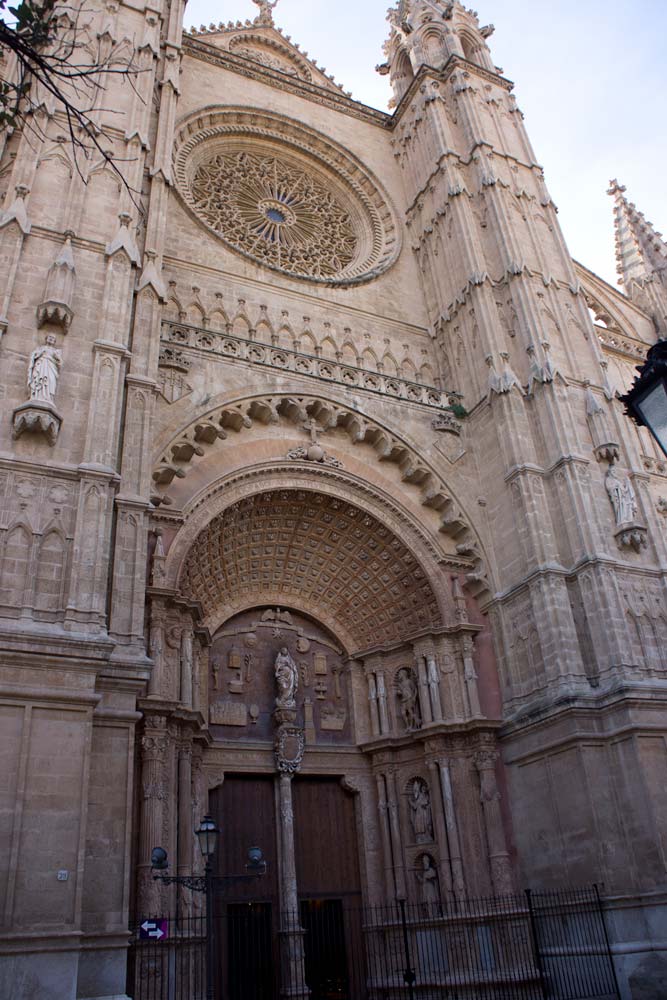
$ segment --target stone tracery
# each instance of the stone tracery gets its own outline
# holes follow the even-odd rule
[[[174,170],[178,191],[197,218],[233,249],[263,266],[309,280],[331,284],[351,284],[370,280],[393,264],[402,246],[395,215],[379,183],[358,160],[318,132],[283,116],[239,108],[225,108],[189,117],[181,125],[175,137]],[[230,205],[224,205],[218,195],[221,182],[231,190]],[[265,190],[272,160],[278,168],[278,178]],[[265,236],[255,228],[269,223]],[[253,176],[249,184],[245,178],[246,165]],[[299,198],[294,204],[285,195],[292,197],[295,190]],[[247,157],[240,166],[239,156]]]
[[[217,232],[236,248],[244,251],[261,263],[302,275],[314,277],[329,277],[339,275],[355,258],[358,242],[349,213],[332,191],[307,171],[297,167],[279,156],[237,151],[218,153],[199,166],[192,183],[193,207]]]

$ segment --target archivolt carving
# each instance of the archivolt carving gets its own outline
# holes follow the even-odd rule
[[[342,147],[335,146],[325,136],[293,120],[266,112],[234,108],[205,111],[185,121],[176,134],[174,172],[179,192],[194,214],[235,250],[265,266],[317,282],[347,284],[367,281],[394,263],[400,249],[399,229],[388,199],[375,178]]]
[[[167,446],[153,472],[153,479],[158,489],[152,499],[157,506],[172,503],[166,488],[176,478],[185,478],[193,456],[203,457],[208,449],[225,440],[230,432],[238,433],[253,426],[254,421],[267,426],[284,421],[303,426],[317,423],[323,432],[336,427],[344,429],[353,444],[365,444],[373,448],[379,460],[392,462],[399,466],[403,481],[420,489],[422,504],[437,511],[440,517],[440,530],[457,540],[457,551],[467,560],[472,560],[474,567],[466,578],[473,594],[478,597],[489,588],[483,561],[476,540],[465,516],[440,479],[412,448],[387,430],[357,411],[320,398],[301,396],[269,396],[240,401],[223,406],[192,424]]]
[[[229,40],[229,50],[235,54],[250,59],[268,67],[307,81],[312,82],[312,75],[307,60],[300,56],[292,49],[280,45],[272,39],[258,33],[242,33]]]

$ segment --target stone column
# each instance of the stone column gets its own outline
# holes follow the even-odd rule
[[[494,892],[499,895],[511,893],[514,887],[511,867],[506,842],[505,833],[500,806],[500,793],[498,788],[495,769],[498,756],[495,750],[484,750],[477,753],[474,760],[480,779],[480,798],[482,805],[492,881]]]
[[[141,741],[141,791],[140,844],[138,870],[138,908],[140,916],[158,913],[160,898],[158,883],[153,881],[150,865],[151,853],[154,846],[162,846],[163,834],[164,805],[167,795],[167,784],[164,771],[164,760],[169,744],[166,726],[166,719],[162,716],[151,716],[145,719],[144,731]]]
[[[179,744],[178,751],[178,833],[177,856],[177,875],[187,875],[192,873],[193,849],[193,825],[192,806],[193,798],[192,775],[192,743],[188,740]],[[190,913],[193,893],[181,887],[180,898],[180,904],[182,911]]]
[[[182,631],[181,639],[180,660],[180,701],[184,708],[192,709],[193,690],[193,631],[191,627],[187,626]]]
[[[150,633],[149,654],[153,662],[148,687],[148,697],[159,697],[160,689],[160,677],[163,667],[163,663],[165,636],[165,609],[162,602],[153,599],[151,603],[150,616]]]
[[[435,835],[438,846],[440,883],[443,890],[451,895],[453,887],[451,862],[447,830],[445,820],[445,813],[441,792],[438,766],[435,761],[428,761],[427,765],[430,775],[431,801]]]
[[[437,761],[440,774],[440,784],[443,802],[449,847],[453,887],[455,894],[459,897],[465,896],[466,891],[457,820],[452,788],[449,762],[446,758],[442,758]]]
[[[280,891],[282,912],[281,917],[281,945],[283,986],[280,994],[285,997],[307,997],[309,993],[305,981],[305,972],[303,938],[304,934],[300,921],[296,870],[294,836],[294,823],[292,799],[292,773],[279,773],[278,782],[280,840]]]
[[[375,676],[373,672],[367,673],[369,708],[372,735],[375,737],[380,734],[380,721],[378,707],[377,685]]]
[[[427,674],[425,657],[420,655],[416,660],[416,665],[419,683],[420,702],[422,717],[422,725],[429,725],[433,720],[429,689],[429,683]]]
[[[386,772],[386,781],[389,817],[396,890],[396,898],[406,899],[405,869],[403,857],[402,840],[401,836],[395,771],[391,769]]]
[[[473,641],[472,637],[468,635],[463,635],[461,644],[464,668],[464,674],[469,712],[471,717],[476,718],[482,717],[478,688],[478,681],[473,658]]]
[[[430,654],[426,657],[427,663],[427,667],[428,679],[433,717],[433,721],[438,722],[443,721],[443,714],[440,693],[440,674],[434,654]]]
[[[381,734],[387,734],[390,729],[388,715],[387,697],[386,688],[385,676],[383,671],[376,671],[377,690],[379,714],[380,730]]]
[[[387,897],[388,900],[393,900],[396,895],[396,887],[394,877],[394,866],[391,841],[391,837],[385,777],[382,773],[376,776],[378,799],[378,805],[383,856]]]

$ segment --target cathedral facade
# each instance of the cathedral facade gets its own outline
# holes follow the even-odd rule
[[[184,0],[109,1],[91,11],[90,36],[132,46],[142,73],[107,83],[96,111],[109,149],[77,169],[58,108],[44,98],[39,132],[1,137],[0,292],[0,696],[1,994],[8,997],[94,1000],[126,997],[128,923],[140,915],[174,911],[178,893],[151,877],[151,848],[164,846],[175,874],[202,868],[193,831],[207,811],[219,822],[231,871],[243,863],[245,847],[261,840],[277,908],[297,907],[300,898],[349,894],[365,905],[423,898],[427,876],[441,898],[501,896],[526,887],[601,884],[623,992],[666,948],[667,762],[667,461],[647,434],[628,420],[618,399],[656,338],[667,336],[667,247],[615,181],[612,187],[622,292],[571,259],[510,83],[492,61],[489,27],[457,0],[403,0],[390,11],[385,65],[395,96],[391,115],[360,105],[278,28],[271,3],[258,0],[255,19],[183,32]]]

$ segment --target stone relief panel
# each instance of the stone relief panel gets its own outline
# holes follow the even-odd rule
[[[274,740],[273,712],[278,707],[296,708],[298,725],[303,727],[307,744],[344,744],[352,742],[352,725],[347,677],[345,673],[345,653],[328,632],[312,619],[292,610],[270,607],[247,611],[233,617],[216,633],[211,650],[209,674],[209,720],[214,738],[226,740]]]
[[[74,529],[75,507],[78,497],[78,484],[46,475],[13,472],[0,473],[0,613],[4,608],[9,616],[15,616],[21,608],[33,608],[36,617],[51,621],[63,612],[67,597],[67,574]]]

